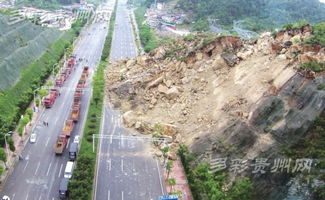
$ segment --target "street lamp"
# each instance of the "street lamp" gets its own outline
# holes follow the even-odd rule
[[[4,135],[5,142],[7,154],[8,160],[9,165],[10,163],[10,159],[8,146],[6,138],[6,136],[9,136],[7,135],[11,136],[12,132],[13,131],[10,131]],[[6,165],[6,162],[5,163]]]

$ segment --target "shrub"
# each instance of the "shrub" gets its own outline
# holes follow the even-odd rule
[[[300,65],[300,69],[307,70],[315,72],[320,72],[324,71],[324,65],[325,65],[324,63],[320,63],[313,61],[311,62],[307,62],[303,63]]]
[[[311,38],[305,40],[305,43],[310,44],[318,44],[324,47],[325,47],[325,22],[320,22],[322,23],[315,24],[313,27],[313,34]]]
[[[7,160],[7,155],[4,149],[5,148],[0,148],[0,160],[4,162],[8,161]]]
[[[0,177],[4,171],[4,167],[2,166],[0,166]]]
[[[323,90],[325,88],[325,84],[319,84],[317,87],[318,90]]]

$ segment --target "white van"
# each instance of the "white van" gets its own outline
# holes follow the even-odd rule
[[[70,161],[68,161],[66,166],[64,174],[64,178],[66,178],[71,179],[74,167],[74,162]]]

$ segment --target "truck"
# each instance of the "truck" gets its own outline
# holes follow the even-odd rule
[[[78,143],[74,142],[72,143],[71,144],[69,150],[69,159],[72,161],[74,161],[76,158],[77,157]]]
[[[58,155],[62,155],[63,152],[66,146],[67,142],[67,138],[65,134],[66,133],[61,133],[58,137],[56,142],[54,146],[54,152]]]
[[[77,89],[82,89],[83,88],[85,84],[85,80],[80,79],[78,82],[77,87]]]
[[[78,120],[80,112],[80,103],[77,103],[73,104],[71,114],[71,118],[70,116],[71,120],[73,120],[74,122],[78,122]]]
[[[70,137],[72,131],[74,127],[74,125],[73,120],[69,120],[71,119],[67,120],[66,119],[63,129],[62,133],[63,132],[66,136],[66,137]]]
[[[87,66],[85,66],[83,70],[82,74],[85,74],[87,77],[89,73],[89,67]]]
[[[65,77],[61,75],[59,75],[59,76],[55,81],[55,86],[58,87],[62,87],[65,80]]]
[[[59,188],[59,198],[62,199],[66,199],[68,196],[68,187],[69,179],[65,178],[63,178],[60,183]]]
[[[69,67],[73,68],[76,63],[75,59],[74,58],[70,58],[72,59],[69,59],[68,63],[68,67]]]
[[[75,90],[74,97],[74,103],[76,103],[80,102],[82,94],[82,89],[78,88]]]
[[[49,93],[43,100],[44,106],[47,108],[51,108],[53,105],[58,94],[59,93],[57,89],[51,89]]]

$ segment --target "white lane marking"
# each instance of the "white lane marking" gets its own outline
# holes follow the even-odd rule
[[[26,200],[28,200],[29,193],[27,193]]]
[[[15,196],[15,192],[12,197],[12,200],[14,200]]]
[[[110,200],[110,190],[108,190],[108,200]]]
[[[46,175],[47,177],[51,168],[52,162],[51,162],[49,166],[47,171]]]
[[[123,190],[121,194],[122,196],[122,200],[124,200],[124,194]]]
[[[66,149],[68,149],[70,140],[70,139],[69,137],[66,147]]]
[[[63,165],[64,164],[61,164],[60,169],[58,175],[58,177],[60,177]]]
[[[109,171],[111,171],[111,165],[112,161],[113,160],[109,159]]]
[[[41,196],[42,197],[40,194],[39,200],[41,200]]]
[[[27,161],[25,166],[23,170],[24,173],[26,169],[28,164],[29,164],[29,161]]]
[[[164,196],[163,184],[162,183],[160,171],[159,165],[157,159],[156,160],[157,167],[159,178],[160,184],[162,193]]]
[[[48,145],[50,138],[48,138],[45,145],[46,147]]]
[[[123,173],[124,166],[123,168],[124,161],[123,163],[123,158],[121,158],[121,170]]]
[[[40,166],[40,161],[38,164],[35,172],[34,175],[36,175]]]

